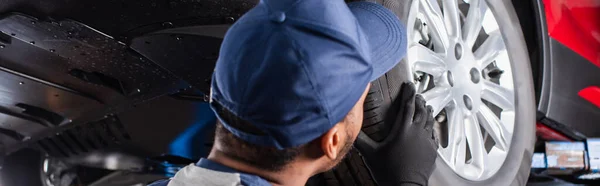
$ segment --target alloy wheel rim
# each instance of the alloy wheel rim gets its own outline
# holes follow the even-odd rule
[[[408,46],[407,61],[418,91],[432,108],[436,117],[436,131],[440,140],[439,157],[457,174],[466,179],[475,181],[484,180],[494,175],[505,161],[511,142],[515,122],[514,117],[515,104],[513,75],[510,62],[502,36],[494,16],[484,0],[414,0],[410,8],[407,26],[408,30]]]

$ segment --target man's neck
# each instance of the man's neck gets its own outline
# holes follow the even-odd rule
[[[249,165],[230,158],[226,156],[221,152],[213,149],[209,155],[207,159],[219,163],[236,170],[242,172],[259,176],[269,182],[273,185],[296,185],[298,186],[305,185],[307,181],[312,175],[310,170],[306,170],[311,167],[303,166],[297,166],[296,163],[292,163],[288,166],[282,170],[277,172],[266,171]]]

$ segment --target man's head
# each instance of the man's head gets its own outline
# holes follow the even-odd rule
[[[315,173],[325,171],[332,168],[341,161],[350,150],[362,127],[363,113],[363,105],[370,86],[367,87],[361,97],[355,105],[344,118],[324,134],[320,137],[306,144],[295,147],[280,149],[272,147],[256,145],[245,141],[239,138],[223,127],[223,125],[219,120],[217,124],[215,138],[216,148],[226,156],[237,161],[242,162],[266,171],[271,171],[275,172],[283,169],[292,162],[301,159],[307,162],[313,162],[315,166]],[[232,114],[227,110],[215,104],[218,114],[222,116],[223,120],[234,125],[241,126],[252,126],[252,124],[248,123]],[[250,132],[257,129],[247,128],[244,129]]]
[[[397,64],[406,52],[406,42],[404,28],[392,12],[377,4],[364,2],[358,2],[347,5],[341,0],[262,0],[259,4],[236,22],[226,34],[212,80],[211,105],[221,123],[217,131],[217,149],[237,159],[264,170],[277,171],[292,162],[304,161],[314,166],[315,172],[323,171],[339,162],[350,148],[360,130],[362,122],[363,103],[368,91],[369,82],[375,80]]]

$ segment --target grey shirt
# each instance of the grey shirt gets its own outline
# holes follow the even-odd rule
[[[270,186],[271,184],[258,176],[250,174],[242,173],[218,163],[207,159],[202,159],[195,165],[191,164],[178,171],[174,177],[169,180],[161,180],[148,185],[151,186],[242,186],[240,185],[249,186]]]

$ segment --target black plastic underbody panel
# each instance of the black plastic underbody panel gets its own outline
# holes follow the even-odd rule
[[[129,106],[188,88],[189,84],[133,50],[129,46],[83,24],[73,21],[41,21],[29,16],[18,14],[11,14],[0,19],[0,117],[2,121],[0,125],[0,154],[9,153],[39,139],[77,125],[95,121],[107,114],[119,112]],[[142,47],[139,51],[146,51]]]
[[[57,20],[70,19],[80,22],[124,42],[128,42],[127,38],[131,38],[161,29],[198,25],[230,24],[255,5],[259,0],[129,0],[125,1],[121,0],[42,0],[3,0],[0,4],[0,14],[18,12],[33,16],[42,19],[53,19]]]
[[[65,123],[67,118],[79,118],[81,114],[87,110],[100,108],[101,104],[94,100],[75,94],[8,73],[0,71],[0,84],[4,85],[0,87],[0,117],[4,118],[0,126],[2,128],[15,131],[20,134],[27,137],[31,137],[45,128],[51,127]],[[59,116],[47,116],[51,113]],[[44,109],[41,111],[37,110]]]
[[[169,32],[161,32],[138,37],[132,40],[131,44],[131,48],[147,58],[153,61],[164,69],[166,69],[192,85],[196,88],[204,92],[209,92],[210,80],[218,55],[222,39],[220,38]],[[224,34],[226,30],[221,31]],[[165,46],[169,46],[167,49]]]
[[[13,70],[22,72],[35,77],[59,84],[65,84],[74,89],[84,91],[94,91],[92,87],[98,85],[103,86],[120,95],[116,95],[106,92],[95,91],[86,94],[97,96],[96,99],[104,103],[109,103],[119,100],[118,96],[130,97],[152,95],[141,92],[161,92],[177,86],[177,80],[172,76],[140,55],[130,50],[128,46],[82,24],[74,21],[48,22],[39,22],[33,18],[21,15],[12,15],[0,20],[0,32],[11,37],[9,41],[2,50],[2,66]],[[73,70],[101,74],[121,82],[122,90],[116,91],[113,87],[92,82],[83,82],[71,73]],[[23,58],[23,51],[37,50],[46,54],[31,54],[25,55],[36,57],[32,59]]]
[[[143,120],[146,115],[142,113],[131,115],[148,103],[167,99],[162,96],[178,93],[193,93],[191,97],[201,97],[208,91],[211,73],[217,57],[221,39],[227,27],[258,2],[258,0],[133,0],[129,1],[113,0],[68,1],[58,0],[8,0],[0,2],[0,70],[1,82],[0,117],[0,156],[26,146],[33,147],[48,143],[47,149],[77,149],[70,137],[61,136],[80,127],[96,126],[107,115],[123,116],[124,131],[132,131],[133,138],[123,148],[156,154],[167,148],[144,139],[151,139],[159,133],[143,132],[148,129],[154,129],[165,137],[161,138],[166,143],[190,124],[187,120],[169,123],[171,130],[162,128],[170,117],[162,108],[146,108],[147,112],[167,119]],[[163,104],[148,104],[159,107]],[[189,109],[183,105],[180,109]],[[189,111],[177,111],[185,114]],[[137,124],[142,121],[147,124]]]
[[[131,138],[124,127],[121,121],[116,117],[111,115],[99,121],[87,123],[84,125],[80,125],[61,132],[56,135],[40,140],[36,143],[39,147],[53,157],[67,157],[81,155],[89,152],[93,152],[101,149],[112,148],[127,143]]]
[[[550,78],[547,102],[547,108],[539,111],[544,113],[547,118],[573,129],[575,134],[579,133],[586,137],[600,137],[600,127],[597,126],[600,124],[600,109],[591,103],[578,96],[578,92],[586,87],[600,85],[600,68],[594,65],[581,56],[555,40],[550,38],[550,54],[552,63],[551,68],[551,76],[546,76]]]

